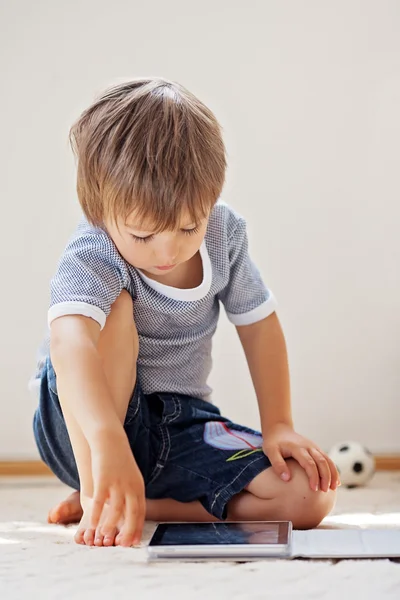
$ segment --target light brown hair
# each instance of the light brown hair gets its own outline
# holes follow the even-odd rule
[[[94,225],[102,225],[105,218],[126,218],[134,211],[139,221],[145,219],[153,224],[155,230],[175,229],[184,209],[196,223],[205,216],[216,202],[224,185],[226,166],[226,156],[220,126],[211,110],[180,84],[160,78],[133,79],[116,85],[105,90],[71,127],[69,138],[74,153],[78,160],[77,175],[77,194],[85,216]]]

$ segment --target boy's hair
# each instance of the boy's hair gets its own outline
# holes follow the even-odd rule
[[[126,219],[134,210],[139,224],[144,220],[151,223],[156,231],[177,228],[183,210],[187,212],[195,224],[204,217],[217,201],[224,184],[226,168],[226,156],[220,126],[211,110],[180,84],[160,78],[133,79],[110,87],[84,111],[68,133],[71,147],[78,160],[77,177],[77,191],[80,204],[87,219],[94,225],[101,226],[108,217],[115,222],[118,216]]]

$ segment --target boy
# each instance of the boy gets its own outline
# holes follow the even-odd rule
[[[60,480],[77,491],[50,512],[49,521],[65,523],[81,519],[75,539],[80,544],[103,546],[115,545],[130,546],[140,542],[144,519],[163,521],[251,520],[290,519],[297,528],[315,527],[333,508],[339,478],[334,464],[318,446],[293,431],[285,341],[275,311],[275,301],[249,257],[245,221],[219,200],[225,177],[225,151],[220,128],[212,112],[182,86],[165,80],[148,78],[118,84],[105,91],[81,116],[69,134],[78,162],[77,191],[84,218],[67,245],[51,284],[51,303],[49,311],[50,341],[40,372],[40,398],[34,421],[34,432],[40,455]],[[221,302],[237,329],[248,362],[259,405],[262,434],[224,419],[211,401],[207,379],[211,366],[211,343],[217,324]]]

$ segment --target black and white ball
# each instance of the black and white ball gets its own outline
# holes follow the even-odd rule
[[[375,463],[374,458],[370,451],[361,444],[354,441],[347,441],[336,444],[332,447],[328,454],[335,464],[339,472],[340,478],[342,485],[350,488],[365,485],[372,477],[375,471]]]

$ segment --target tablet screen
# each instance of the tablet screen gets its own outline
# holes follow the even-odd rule
[[[216,522],[218,523],[182,523],[160,524],[157,528],[149,546],[216,545],[261,544],[266,545],[289,544],[289,522]]]

